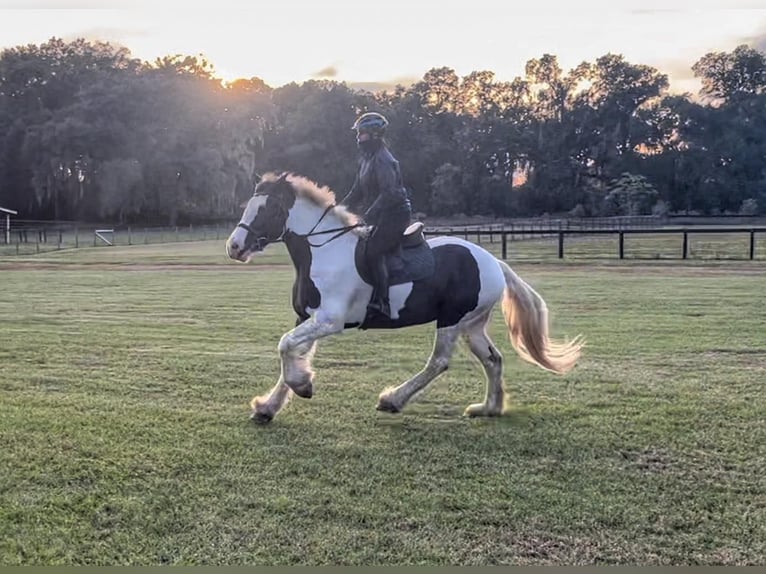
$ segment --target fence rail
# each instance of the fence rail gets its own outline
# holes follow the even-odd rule
[[[431,237],[441,235],[463,236],[467,241],[472,237],[476,237],[478,243],[482,243],[481,238],[488,236],[491,244],[498,237],[501,245],[501,259],[508,259],[508,245],[509,241],[534,237],[540,237],[557,238],[557,254],[559,259],[563,259],[565,254],[565,237],[570,236],[591,236],[606,235],[617,236],[618,240],[617,256],[621,259],[625,259],[625,236],[634,235],[677,235],[682,237],[682,243],[680,251],[680,259],[689,259],[689,234],[700,235],[716,234],[741,235],[748,237],[747,259],[754,260],[756,253],[756,234],[766,234],[766,227],[717,227],[695,228],[684,227],[682,228],[593,229],[555,229],[499,230],[471,229],[465,228],[459,231],[440,229],[427,229],[424,234]]]
[[[159,227],[144,227],[134,226],[118,227],[106,229],[100,225],[42,225],[42,221],[35,225],[16,226],[10,233],[10,243],[0,240],[0,255],[13,255],[32,254],[65,249],[116,245],[121,246],[142,245],[186,241],[216,240],[227,237],[234,225],[218,225]]]
[[[703,252],[697,239],[693,250],[690,238],[701,236],[720,236],[719,245],[706,245],[707,251],[714,253],[712,259],[766,259],[766,226],[670,226],[657,226],[658,218],[643,217],[630,219],[556,220],[546,218],[489,224],[427,226],[425,233],[428,237],[440,235],[459,236],[486,246],[502,259],[508,259],[510,243],[516,244],[515,257],[525,251],[520,246],[529,244],[531,257],[582,257],[586,258],[605,257],[625,259],[627,255],[639,253],[638,245],[650,246],[653,251],[649,258],[688,259],[697,257]],[[196,225],[157,228],[133,226],[117,227],[110,231],[107,241],[100,239],[97,232],[106,229],[103,225],[86,225],[61,222],[17,222],[22,224],[15,227],[10,234],[11,243],[6,243],[4,233],[0,240],[0,255],[25,255],[81,247],[109,247],[108,243],[119,246],[140,245],[185,241],[226,239],[236,222],[213,225]],[[643,244],[636,239],[627,240],[635,236],[648,238]],[[613,244],[606,239],[612,237],[617,241]],[[649,225],[651,218],[656,225]],[[677,243],[672,239],[678,237]]]

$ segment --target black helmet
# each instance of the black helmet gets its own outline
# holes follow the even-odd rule
[[[378,137],[383,136],[388,125],[388,121],[382,114],[375,112],[367,112],[358,117],[351,129],[360,132],[366,132]]]

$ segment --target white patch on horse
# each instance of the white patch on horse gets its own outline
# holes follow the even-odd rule
[[[254,222],[259,210],[264,206],[268,198],[264,196],[253,196],[248,202],[239,223],[249,226]],[[227,254],[231,257],[236,255],[238,251],[244,247],[248,232],[247,228],[235,227],[228,239],[226,243],[226,248]]]
[[[357,291],[355,296],[352,301],[347,314],[347,322],[361,324],[365,319],[367,312],[367,306],[370,300],[372,293],[372,287],[363,281],[354,267],[355,278],[354,282],[363,284]],[[401,312],[404,308],[413,288],[413,283],[409,282],[392,286],[389,289],[389,295],[391,315],[392,320],[398,320]]]

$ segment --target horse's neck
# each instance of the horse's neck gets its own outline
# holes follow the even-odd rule
[[[312,234],[307,239],[308,245],[312,252],[311,261],[311,269],[330,269],[338,271],[354,267],[354,253],[358,240],[358,236],[352,232],[343,233],[342,230],[347,227],[347,223],[343,221],[331,210],[326,212],[325,208],[303,198],[298,198],[290,212],[287,222],[288,229],[298,235]]]
[[[302,198],[297,198],[293,207],[290,211],[287,223],[287,227],[293,232],[299,235],[304,235],[309,233],[316,234],[316,233],[346,227],[346,224],[337,217],[332,210],[326,212],[325,208],[317,205],[309,200]],[[320,243],[325,239],[332,237],[332,233],[317,235],[312,243]]]

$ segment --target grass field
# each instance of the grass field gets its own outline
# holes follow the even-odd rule
[[[195,243],[64,251],[37,256],[0,258],[0,564],[703,564],[763,564],[766,560],[766,305],[765,262],[667,263],[597,262],[559,265],[510,262],[549,302],[555,337],[584,334],[589,342],[579,368],[562,379],[519,361],[511,349],[497,314],[491,330],[506,358],[506,385],[512,398],[508,415],[494,420],[462,419],[463,408],[483,396],[483,375],[464,349],[456,353],[451,369],[400,416],[374,411],[378,392],[420,370],[431,348],[431,326],[396,332],[350,332],[321,342],[316,359],[316,396],[309,401],[296,399],[267,427],[248,422],[250,398],[269,389],[278,376],[276,343],[293,322],[288,299],[293,272],[288,266],[228,264],[219,241]],[[279,246],[269,249],[260,263],[285,263]]]

